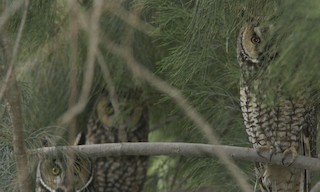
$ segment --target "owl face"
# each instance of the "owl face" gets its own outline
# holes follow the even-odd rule
[[[258,59],[261,52],[262,52],[261,43],[262,39],[261,38],[261,33],[258,27],[250,26],[246,26],[243,30],[242,38],[241,39],[244,53],[245,53],[248,58],[249,59],[254,63],[258,63],[259,61]]]
[[[126,125],[128,129],[131,129],[136,127],[140,120],[144,109],[142,105],[137,102],[132,101],[128,99],[129,100],[121,100],[120,104],[119,106],[121,111],[121,115],[126,118]],[[115,114],[115,112],[111,103],[110,99],[105,96],[102,96],[99,100],[96,107],[96,112],[99,119],[102,123],[110,128],[115,127],[117,127],[118,119],[118,118]]]
[[[46,159],[39,162],[37,169],[37,178],[38,184],[41,188],[47,190],[41,190],[39,191],[61,192],[65,192],[69,191],[76,192],[80,192],[85,191],[87,187],[91,184],[92,178],[92,173],[91,162],[85,158],[77,157],[72,163],[70,158],[62,157],[56,157],[58,158]],[[71,175],[72,178],[67,177],[67,175]],[[67,173],[70,172],[70,174]]]
[[[266,43],[264,38],[268,29],[267,27],[262,27],[260,26],[256,23],[248,23],[241,29],[238,40],[238,59],[241,66],[243,63],[256,64],[260,63],[262,59],[262,55],[265,51],[265,47]]]

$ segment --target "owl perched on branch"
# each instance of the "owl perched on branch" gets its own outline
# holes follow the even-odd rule
[[[266,33],[268,33],[268,28],[261,27],[259,22],[252,21],[245,24],[240,31],[237,42],[237,58],[240,65],[241,72],[240,89],[240,100],[242,113],[246,130],[249,140],[258,153],[266,150],[272,153],[282,153],[292,158],[292,162],[297,154],[312,157],[316,157],[316,142],[317,130],[316,107],[301,94],[287,96],[287,95],[279,90],[275,94],[275,102],[269,102],[266,87],[261,85],[267,76],[266,70],[273,60],[273,56],[268,51],[268,45],[273,42],[267,42]],[[304,192],[309,191],[310,179],[310,173],[306,170],[293,168],[288,165],[283,166],[261,163],[256,163],[256,186],[260,185],[260,190],[264,192]]]
[[[86,144],[112,143],[123,142],[144,142],[148,141],[148,112],[145,103],[141,102],[141,95],[136,93],[131,93],[117,98],[119,106],[119,110],[118,115],[108,94],[102,94],[99,98],[90,117],[87,127]],[[94,173],[93,182],[97,192],[141,192],[146,178],[147,166],[148,157],[144,156],[122,156],[120,157],[104,157],[93,160]]]

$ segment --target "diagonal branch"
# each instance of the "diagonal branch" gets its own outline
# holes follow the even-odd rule
[[[152,86],[159,90],[159,91],[169,95],[183,111],[187,117],[189,117],[199,128],[211,144],[219,144],[217,136],[212,128],[194,108],[182,94],[177,88],[171,86],[167,83],[156,76],[148,70],[139,64],[135,59],[130,48],[126,46],[120,46],[114,43],[106,36],[104,39],[107,49],[112,53],[124,59],[128,67],[132,72],[135,76],[147,82]],[[241,170],[224,152],[218,149],[215,151],[218,156],[220,160],[226,167],[237,182],[242,190],[247,192],[252,191],[250,186],[248,183],[248,179],[244,173]],[[79,19],[80,26],[90,34],[89,24],[86,19]],[[79,10],[79,18],[86,18],[84,13]],[[64,119],[66,119],[67,115],[64,115]],[[127,16],[129,17],[135,14],[132,14]]]
[[[156,76],[137,62],[133,54],[132,47],[128,46],[121,46],[117,45],[111,41],[107,36],[103,39],[105,40],[107,49],[114,54],[119,56],[123,58],[126,62],[127,66],[137,78],[139,78],[147,82],[152,86],[157,89],[161,92],[166,94],[170,96],[175,103],[180,107],[187,117],[189,117],[200,130],[207,139],[211,144],[219,144],[217,135],[212,128],[194,108],[178,89],[170,85]],[[248,183],[248,179],[238,166],[223,152],[225,151],[216,150],[215,152],[220,160],[226,167],[237,182],[239,186],[242,190],[247,192],[252,191]],[[128,20],[129,20],[135,16],[131,15],[127,16]]]
[[[114,54],[124,58],[128,67],[136,77],[146,81],[152,86],[157,89],[161,92],[165,93],[170,96],[175,103],[180,107],[187,117],[191,119],[200,130],[206,138],[211,144],[219,144],[219,142],[215,132],[208,122],[206,122],[203,118],[194,108],[178,89],[170,85],[156,76],[144,67],[137,62],[134,57],[131,50],[126,47],[122,47],[112,42],[108,37],[104,37],[108,50]],[[238,166],[223,152],[225,151],[215,150],[218,156],[222,163],[226,165],[227,168],[232,175],[238,183],[242,190],[247,192],[252,191],[248,183],[248,179]]]
[[[94,70],[96,55],[98,49],[99,39],[99,25],[100,17],[102,13],[102,9],[101,9],[103,2],[102,0],[95,0],[94,3],[94,7],[93,12],[90,18],[90,25],[87,27],[90,27],[90,31],[88,28],[89,34],[89,41],[87,57],[86,63],[87,65],[85,69],[83,84],[80,95],[79,96],[79,101],[71,108],[67,111],[60,117],[60,122],[61,120],[62,124],[68,123],[76,116],[83,111],[88,101],[93,81],[94,74]]]

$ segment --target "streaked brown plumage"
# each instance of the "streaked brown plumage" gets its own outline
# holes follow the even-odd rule
[[[272,104],[265,100],[268,96],[264,86],[260,84],[264,80],[265,70],[272,61],[272,57],[268,53],[266,49],[266,39],[264,39],[264,35],[267,31],[256,22],[252,22],[244,25],[239,34],[237,45],[237,55],[241,70],[240,91],[240,102],[245,125],[249,140],[257,151],[262,150],[268,150],[274,153],[283,153],[294,156],[296,153],[302,155],[316,157],[316,139],[317,131],[316,108],[313,104],[306,100],[302,93],[295,95],[287,96],[279,90],[276,94],[276,100]],[[280,166],[268,164],[256,163],[256,182],[260,187],[260,191],[295,192],[309,191],[310,174],[308,171],[294,168],[287,166]]]
[[[126,138],[128,142],[144,142],[148,141],[148,113],[146,105],[141,100],[140,96],[134,93],[130,95],[126,95],[118,98],[120,107],[120,115],[122,119],[120,121],[119,116],[115,115],[115,111],[107,94],[102,94],[99,98],[94,110],[90,117],[87,127],[86,144],[111,143],[121,142],[121,132],[119,128],[121,125],[124,129],[126,134],[124,138]],[[93,161],[94,171],[94,185],[97,191],[98,192],[141,192],[146,178],[147,164],[148,158],[144,156],[124,156],[122,157],[107,157],[99,158]]]

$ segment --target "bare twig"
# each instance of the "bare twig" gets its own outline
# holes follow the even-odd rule
[[[22,21],[20,25],[17,38],[10,57],[7,61],[9,64],[8,69],[1,87],[0,92],[0,101],[5,93],[8,83],[9,79],[13,70],[13,65],[16,61],[16,57],[22,34],[24,27],[27,14],[27,8],[25,8],[25,10],[23,14]],[[2,14],[0,20],[0,29],[5,28],[4,26],[12,14],[13,14],[23,5],[23,1],[17,1],[12,4],[10,8],[9,9],[8,5]],[[6,51],[9,47],[8,46],[12,44],[9,41],[9,37],[5,37],[1,39],[1,40],[3,52],[8,52]],[[26,7],[28,7],[29,1],[30,0],[26,0]],[[4,32],[2,29],[2,33]],[[7,54],[9,53],[4,53]]]
[[[179,90],[169,85],[169,84],[157,77],[145,68],[140,65],[135,59],[132,53],[132,48],[127,46],[120,46],[114,43],[106,36],[103,41],[106,43],[106,47],[114,54],[121,57],[125,60],[128,67],[132,72],[135,76],[146,81],[151,85],[160,91],[169,95],[192,121],[199,127],[203,134],[209,141],[212,144],[219,144],[218,140],[214,131],[211,127],[202,117],[192,106],[182,94],[181,94]],[[238,166],[221,151],[217,150],[216,152],[222,163],[224,163],[229,171],[237,182],[243,191],[247,192],[252,191],[250,186],[247,181],[248,179]],[[85,19],[81,19],[80,25],[86,30],[89,31],[88,26],[89,26]],[[82,12],[79,17],[84,17]]]
[[[101,144],[83,145],[71,147],[70,146],[58,147],[48,147],[31,150],[29,154],[43,156],[38,154],[45,154],[49,156],[54,156],[62,150],[67,150],[71,148],[77,152],[85,154],[93,158],[97,157],[116,156],[173,156],[196,157],[218,157],[216,151],[224,151],[224,154],[233,159],[254,162],[268,163],[282,166],[292,161],[290,156],[285,156],[281,153],[275,154],[270,157],[269,152],[263,152],[259,155],[256,150],[252,148],[241,147],[221,145],[215,145],[192,143],[176,143],[154,142],[130,142],[126,143],[115,143]],[[320,159],[298,155],[294,162],[289,166],[297,168],[315,171],[320,171]],[[283,158],[285,162],[282,162]]]
[[[111,41],[107,38],[105,38],[107,44],[107,48],[114,54],[119,56],[125,59],[128,65],[129,69],[131,69],[134,75],[148,82],[160,91],[168,94],[183,110],[188,117],[195,122],[195,124],[199,127],[210,143],[215,144],[219,144],[217,137],[215,135],[213,130],[210,126],[194,109],[180,92],[179,90],[171,86],[157,77],[153,74],[144,68],[136,62],[132,53],[131,48],[116,45]],[[238,167],[225,155],[223,151],[216,150],[221,162],[225,164],[227,168],[232,174],[236,180],[243,191],[252,191],[250,188],[246,177]],[[81,94],[78,104],[71,110],[66,112],[62,117],[62,122],[67,122],[73,116],[81,112],[84,107],[87,101],[81,102],[81,98],[85,98],[86,94]],[[91,34],[93,28],[92,23],[98,21],[88,21],[82,12],[79,12],[79,22],[81,26]],[[87,86],[84,86],[81,92],[85,93],[84,91]],[[86,81],[85,84],[92,85]],[[92,55],[94,55],[94,51]],[[89,49],[90,52],[90,46]]]
[[[71,9],[70,12],[70,16],[69,16],[71,21],[69,27],[70,45],[70,79],[70,83],[69,108],[70,109],[76,105],[78,96],[77,82],[78,68],[77,69],[78,63],[78,35],[79,27],[78,22],[76,22],[77,13],[73,7],[77,2],[74,0],[73,1],[69,0],[68,2]],[[67,151],[70,161],[68,161],[68,167],[71,169],[67,169],[66,174],[67,182],[73,184],[74,182],[74,166],[73,168],[74,163],[75,155],[73,150],[68,150],[70,151]],[[70,119],[69,124],[68,141],[70,145],[75,142],[75,140],[77,133],[77,122],[75,117],[74,117]],[[71,190],[72,186],[73,185],[68,185],[67,191]]]
[[[103,73],[103,79],[104,77],[106,84],[107,82],[107,86],[109,93],[111,102],[114,109],[116,115],[120,113],[120,106],[116,92],[115,84],[114,83],[109,69],[107,64],[104,59],[102,54],[99,50],[97,56],[98,63]]]
[[[70,120],[83,111],[88,101],[89,96],[93,80],[94,72],[94,67],[96,55],[98,47],[99,39],[99,24],[100,18],[102,11],[102,7],[103,1],[101,0],[95,0],[94,3],[94,7],[92,11],[92,15],[90,19],[89,39],[89,43],[87,59],[86,61],[87,65],[85,71],[82,89],[79,98],[79,100],[76,105],[75,105],[61,116],[60,118],[63,125],[64,124],[70,122]]]
[[[150,35],[156,31],[156,28],[149,24],[142,21],[138,15],[126,10],[122,5],[121,7],[121,1],[117,0],[113,0],[111,1],[107,1],[105,4],[104,8],[120,18],[132,27],[148,35]]]
[[[125,30],[125,32],[121,40],[121,44],[127,47],[129,47],[129,50],[132,51],[132,50],[134,39],[135,29],[130,26],[126,26],[124,30]],[[125,121],[124,118],[120,112],[117,117],[119,120],[120,121],[118,129],[118,135],[120,142],[125,142],[129,141],[127,139],[126,126],[124,122]],[[142,10],[141,7],[136,7],[133,5],[132,4],[133,10],[132,8],[132,13],[134,13],[135,17],[139,16]],[[115,5],[117,3],[112,3],[112,5]],[[119,4],[118,7],[121,7],[121,4]],[[132,53],[133,55],[133,52]]]
[[[29,174],[28,159],[24,142],[24,134],[22,118],[21,99],[20,93],[17,84],[14,73],[12,73],[9,79],[9,82],[7,90],[5,94],[5,97],[8,102],[10,106],[10,112],[12,121],[13,137],[13,146],[17,165],[18,179],[19,187],[21,191],[31,192],[31,187],[29,181]]]
[[[75,9],[72,8],[73,4],[77,3],[75,0],[73,1],[67,1],[70,3],[69,7],[71,7],[70,14],[70,20],[71,20],[69,28],[70,44],[71,44],[70,49],[71,49],[70,58],[70,86],[69,105],[69,109],[75,106],[77,102],[78,94],[77,84],[78,68],[78,33],[79,29],[78,22],[76,22],[77,13],[76,13]],[[77,133],[77,122],[75,117],[70,120],[69,127],[70,127],[69,132],[69,144],[73,143],[76,137]]]
[[[121,113],[120,109],[120,105],[118,97],[116,91],[115,85],[112,78],[110,71],[107,64],[104,59],[102,54],[98,49],[97,57],[98,63],[103,73],[103,78],[104,78],[107,85],[108,90],[108,94],[116,117],[120,117],[120,113]],[[127,141],[127,139],[124,140]]]
[[[19,89],[17,84],[15,75],[13,69],[17,59],[17,55],[23,31],[27,16],[29,0],[25,0],[25,7],[15,43],[11,53],[8,50],[4,56],[5,57],[10,58],[6,61],[10,61],[8,68],[8,82],[5,82],[4,87],[5,85],[5,97],[9,104],[12,121],[13,137],[13,145],[18,175],[17,174],[18,179],[18,183],[20,191],[31,192],[31,186],[29,180],[29,174],[28,159],[26,149],[24,142],[24,133],[22,112],[21,105],[21,98]],[[10,41],[9,44],[7,48],[10,48]],[[8,37],[4,37],[8,39]]]
[[[98,62],[101,69],[103,73],[103,76],[107,84],[107,87],[109,92],[109,96],[112,106],[113,107],[115,116],[119,121],[120,126],[119,127],[119,138],[121,142],[127,142],[127,135],[125,130],[124,121],[121,115],[121,112],[119,100],[117,95],[115,86],[109,69],[106,62],[105,61],[101,52],[98,49],[97,58]]]
[[[213,128],[209,125],[181,93],[178,89],[171,86],[169,84],[157,77],[145,68],[138,63],[135,59],[128,47],[124,47],[117,45],[111,41],[108,37],[104,38],[107,48],[114,54],[119,56],[125,59],[128,67],[133,73],[136,77],[142,79],[146,81],[151,85],[160,91],[169,95],[183,111],[187,117],[189,117],[199,128],[211,144],[219,144],[218,138],[217,138]],[[242,190],[246,192],[252,191],[249,184],[247,183],[248,179],[247,178],[238,166],[221,151],[217,150],[216,152],[222,163],[226,165],[226,169],[227,168],[238,183]]]
[[[0,91],[0,100],[2,99],[4,95],[7,88],[7,86],[9,82],[11,75],[12,75],[13,67],[14,66],[10,65],[9,66],[4,79],[2,83],[2,85]],[[6,48],[3,49],[8,49],[7,45],[8,47],[9,42],[1,42],[1,44],[7,44],[3,46],[6,46]],[[4,54],[8,54],[7,51],[3,51]]]

